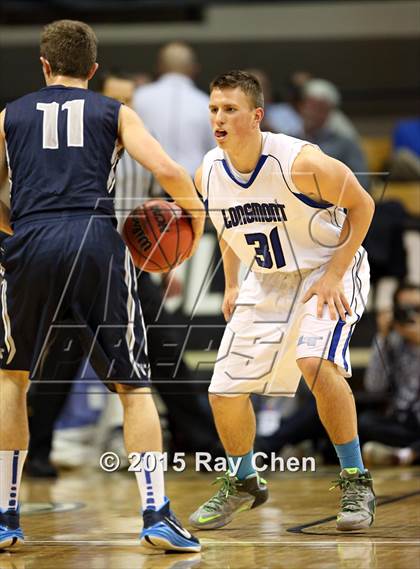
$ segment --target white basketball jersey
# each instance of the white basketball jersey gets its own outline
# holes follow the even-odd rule
[[[254,171],[247,182],[238,178],[231,167],[223,150],[217,147],[206,154],[203,161],[202,188],[203,197],[211,219],[218,233],[247,267],[258,272],[292,271],[315,268],[329,261],[337,246],[345,216],[344,210],[331,204],[320,204],[300,193],[292,181],[291,172],[293,162],[303,146],[310,143],[281,134],[264,133],[265,139],[261,155]]]

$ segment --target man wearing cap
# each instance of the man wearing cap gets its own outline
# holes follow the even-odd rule
[[[356,139],[342,134],[343,120],[349,122],[342,113],[337,117],[336,110],[340,102],[340,94],[334,85],[326,80],[318,79],[312,79],[305,84],[303,90],[303,99],[300,109],[303,121],[303,138],[317,145],[328,155],[345,163],[355,174],[360,184],[367,190],[369,183],[366,160],[362,150]],[[335,124],[338,119],[342,126]]]

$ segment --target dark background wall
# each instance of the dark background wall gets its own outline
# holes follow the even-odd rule
[[[174,39],[186,39],[196,48],[202,69],[196,81],[204,90],[214,75],[228,68],[258,67],[266,71],[271,78],[276,98],[280,99],[288,76],[296,69],[307,69],[316,75],[332,80],[342,90],[344,110],[354,118],[373,120],[377,117],[392,118],[417,114],[420,107],[420,2],[406,0],[385,2],[276,2],[232,3],[180,2],[195,5],[195,10],[185,10],[180,19],[191,17],[191,21],[174,21],[169,24],[164,19],[171,12],[160,2],[161,23],[150,22],[138,12],[129,23],[93,24],[100,40],[99,61],[103,68],[117,68],[131,72],[138,71],[153,72],[157,50],[163,42]],[[0,27],[0,105],[42,85],[42,79],[38,62],[38,43],[41,26],[18,26],[9,22]],[[66,16],[81,17],[80,2],[75,2],[73,12],[66,1]],[[48,21],[49,12],[40,10],[35,21]],[[95,20],[100,19],[101,10],[95,10]],[[123,19],[124,11],[118,10],[119,20]],[[107,2],[95,4],[112,5]]]
[[[288,75],[296,69],[308,69],[318,76],[325,77],[337,84],[344,94],[344,103],[352,113],[417,112],[420,100],[420,42],[416,39],[376,39],[370,40],[317,41],[315,46],[311,41],[286,41],[218,43],[192,43],[198,54],[202,70],[197,78],[199,85],[205,90],[212,77],[224,69],[239,67],[258,67],[264,69],[272,79],[275,93],[280,96]],[[40,87],[43,80],[38,62],[39,52],[37,46],[9,46],[1,49],[1,86],[0,95],[2,103]],[[159,44],[119,44],[100,45],[99,61],[102,68],[119,68],[130,72],[139,71],[154,72],[154,64]]]

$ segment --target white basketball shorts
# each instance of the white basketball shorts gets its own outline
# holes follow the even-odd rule
[[[344,291],[352,309],[352,315],[347,315],[345,321],[338,319],[332,321],[326,304],[321,318],[316,317],[317,297],[313,296],[308,302],[302,304],[302,298],[310,286],[319,279],[326,269],[325,265],[316,269],[290,273],[278,272],[269,274],[249,272],[241,287],[233,315],[226,327],[220,346],[209,391],[220,395],[233,396],[246,393],[255,393],[276,396],[294,396],[300,380],[301,374],[297,364],[297,359],[308,357],[322,358],[334,362],[343,377],[351,377],[351,368],[349,356],[349,344],[352,333],[364,310],[369,290],[369,266],[365,250],[360,248],[343,279]]]

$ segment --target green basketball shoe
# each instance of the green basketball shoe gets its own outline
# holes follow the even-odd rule
[[[337,529],[341,531],[348,531],[365,529],[371,526],[374,522],[376,501],[371,476],[367,469],[363,473],[357,468],[346,468],[341,471],[340,476],[333,488],[338,487],[342,490],[341,509],[337,516]]]
[[[241,512],[252,509],[264,503],[268,498],[267,482],[255,473],[244,480],[240,480],[229,473],[217,478],[213,484],[221,481],[221,486],[217,493],[195,511],[189,518],[190,522],[195,528],[204,529],[214,529],[222,527],[230,523],[234,516]]]

